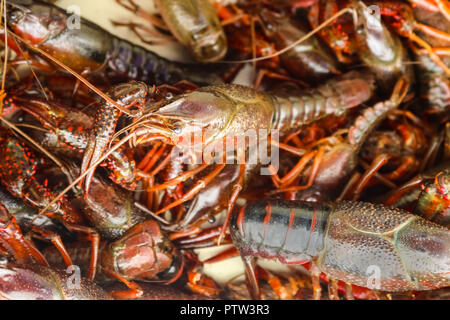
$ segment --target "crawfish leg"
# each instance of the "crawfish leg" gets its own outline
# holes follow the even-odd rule
[[[224,224],[223,224],[218,241],[218,245],[220,245],[225,236],[226,231],[228,227],[231,217],[232,212],[240,192],[243,188],[245,170],[246,168],[245,164],[241,164],[240,166],[240,170],[238,180],[234,186],[233,185],[233,190],[229,200],[228,203],[227,212]]]
[[[203,261],[203,264],[219,262],[224,260],[238,256],[239,256],[239,253],[235,246],[225,250],[208,259]]]
[[[152,187],[147,190],[148,192],[160,190],[163,190],[167,188],[175,186],[180,183],[183,182],[192,177],[201,171],[205,169],[208,165],[209,164],[202,164],[196,168],[185,172],[183,173],[177,177],[169,180],[162,184]]]
[[[153,25],[159,28],[164,30],[169,31],[169,30],[166,23],[161,19],[155,15],[144,10],[137,4],[132,0],[116,0],[116,3],[140,17],[147,20]]]
[[[402,161],[398,168],[397,168],[392,172],[382,175],[386,178],[390,180],[397,180],[403,177],[413,170],[418,166],[416,159],[412,156],[406,156]]]
[[[66,266],[67,267],[71,266],[73,265],[72,260],[61,239],[60,236],[53,232],[49,230],[46,230],[42,228],[37,226],[33,226],[31,232],[31,237],[42,240],[51,242],[55,247],[61,255],[63,259]]]
[[[338,287],[338,283],[336,280],[332,279],[331,278],[328,284],[328,288],[329,296],[331,300],[339,300]]]
[[[288,187],[286,186],[288,185],[298,176],[300,172],[288,181],[282,185],[281,184],[280,189],[275,191],[274,193],[283,192],[294,192],[304,190],[312,186],[319,170],[321,161],[323,157],[324,152],[324,148],[320,148],[315,156],[313,163],[311,167],[310,172],[307,183],[305,185]]]
[[[0,202],[0,243],[9,253],[13,255],[16,260],[19,264],[23,264],[30,263],[30,257],[34,258],[38,262],[42,265],[48,266],[48,263],[40,251],[36,248],[32,242],[24,237],[20,228],[14,216],[10,216],[8,210]]]
[[[165,44],[166,45],[172,43],[176,43],[173,37],[168,36],[160,32],[155,29],[150,28],[144,25],[138,23],[130,22],[125,23],[114,21],[110,22],[115,26],[121,26],[126,27],[134,34],[144,43],[150,45],[161,45]],[[162,40],[148,40],[148,36],[161,39]],[[143,35],[146,34],[147,38]]]
[[[367,184],[377,171],[388,161],[389,157],[388,155],[383,154],[378,156],[373,160],[373,161],[369,169],[364,173],[356,187],[353,193],[353,200],[357,201],[362,191]]]
[[[201,229],[198,227],[193,228],[193,230],[197,231],[194,237],[186,239],[182,239],[176,243],[178,247],[184,249],[188,249],[208,247],[211,247],[219,244],[217,238],[221,233],[222,227],[218,226],[219,227],[214,227],[209,230],[205,232],[201,232]],[[179,238],[180,236],[179,234],[175,235]]]
[[[385,206],[391,206],[395,204],[399,199],[412,190],[423,183],[424,178],[421,174],[420,176],[412,178],[411,180],[407,182],[403,185],[392,192],[384,203]]]
[[[293,296],[289,289],[284,285],[282,283],[279,277],[274,275],[271,273],[267,271],[262,268],[258,268],[258,274],[260,274],[262,278],[266,280],[269,284],[272,289],[277,295],[280,299],[285,300],[293,300]]]
[[[140,297],[143,295],[143,291],[139,285],[134,282],[130,281],[127,280],[115,272],[109,269],[104,269],[105,273],[106,273],[112,277],[115,278],[125,284],[128,288],[128,290],[118,291],[114,291],[110,294],[115,298],[120,299],[135,299]]]
[[[320,275],[321,273],[317,266],[312,261],[310,270],[311,274],[313,289],[313,299],[316,300],[320,300],[321,296],[321,293],[322,289],[320,283]]]
[[[194,269],[194,270],[189,271],[188,276],[188,280],[187,285],[193,292],[201,294],[208,297],[216,297],[221,293],[215,282],[210,278],[202,274]]]
[[[287,185],[293,181],[293,180],[299,176],[305,167],[309,162],[316,154],[317,152],[315,151],[311,151],[313,152],[308,153],[301,158],[298,162],[283,178],[279,178],[278,174],[274,173],[275,174],[271,175],[272,180],[277,188],[281,188]]]
[[[197,182],[183,197],[175,201],[170,204],[159,210],[154,214],[159,214],[175,207],[189,200],[193,197],[202,189],[215,177],[222,171],[225,166],[225,164],[220,164],[220,165],[205,177]]]
[[[90,242],[91,242],[91,259],[90,261],[88,279],[91,281],[93,281],[95,277],[97,264],[98,260],[98,256],[100,237],[98,233],[95,229],[88,227],[73,224],[65,222],[64,225],[71,231],[81,234],[81,238]]]
[[[249,291],[251,298],[255,300],[261,300],[261,293],[259,285],[257,276],[256,275],[256,261],[255,257],[249,256],[242,256],[242,260],[244,264],[245,268],[245,272],[247,283],[247,287]]]

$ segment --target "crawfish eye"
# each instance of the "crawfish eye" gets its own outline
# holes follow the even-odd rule
[[[173,98],[174,94],[173,96],[173,93],[169,92],[167,94],[166,92],[165,98],[169,100]]]
[[[7,257],[1,256],[0,257],[0,266],[7,266],[8,262],[8,261]]]
[[[9,16],[9,19],[12,21],[17,22],[23,19],[25,15],[26,14],[22,11],[17,9],[18,10],[12,10]]]
[[[181,127],[174,127],[173,130],[175,134],[181,134],[182,130]]]

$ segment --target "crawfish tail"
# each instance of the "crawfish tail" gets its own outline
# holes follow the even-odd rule
[[[376,104],[372,107],[365,110],[355,121],[353,126],[349,128],[348,138],[349,142],[355,149],[358,152],[361,147],[370,133],[384,118],[388,112],[398,107],[401,102],[402,102],[408,91],[409,85],[409,79],[405,76],[398,80],[392,93],[390,99]]]
[[[434,63],[428,55],[424,54],[416,54],[416,58],[419,62],[419,68],[421,76],[420,79],[420,87],[421,95],[425,100],[430,109],[435,112],[448,112],[450,105],[450,79],[440,67]]]
[[[280,96],[272,96],[276,110],[273,120],[273,128],[283,132],[311,122],[327,115],[341,115],[348,109],[357,106],[371,98],[374,90],[374,78],[371,72],[366,72],[352,71],[341,77],[336,78],[329,81],[315,89],[297,97],[295,96],[284,97]]]
[[[213,65],[189,64],[170,61],[158,55],[139,46],[113,36],[110,36],[113,38],[111,48],[107,54],[107,67],[106,71],[107,75],[114,78],[118,76],[130,80],[137,80],[157,85],[166,84],[173,84],[180,81],[185,80],[201,85],[208,85],[222,83],[217,71],[226,68],[222,65]]]

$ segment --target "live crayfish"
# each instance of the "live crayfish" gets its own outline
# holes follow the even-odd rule
[[[171,84],[183,80],[188,80],[200,84],[221,83],[220,77],[212,72],[208,72],[196,65],[183,64],[169,61],[145,49],[118,38],[91,22],[81,18],[79,30],[69,28],[67,22],[69,15],[61,9],[53,5],[44,2],[34,1],[27,5],[18,5],[8,1],[8,25],[18,36],[22,37],[26,42],[47,52],[70,68],[77,72],[87,74],[99,74],[110,79],[135,79],[158,84],[167,83]],[[70,54],[66,54],[68,47]],[[189,73],[192,77],[187,76]]]
[[[169,143],[185,148],[188,154],[200,146],[201,156],[205,155],[204,151],[234,137],[244,137],[246,131],[264,131],[266,135],[261,138],[266,139],[273,131],[278,130],[282,135],[295,128],[330,114],[341,114],[369,99],[372,95],[373,81],[370,73],[351,72],[338,79],[333,79],[316,89],[298,96],[285,97],[265,94],[243,86],[231,85],[212,86],[198,89],[170,100],[156,103],[150,106],[140,118],[133,125],[133,132],[126,138],[143,136],[161,136]],[[86,171],[89,165],[101,159],[102,151],[112,137],[119,112],[107,103],[98,110],[96,128],[90,139],[82,164],[82,170]],[[124,106],[131,103],[145,104],[147,91],[144,84],[136,83],[127,86],[123,84],[112,89],[111,96],[117,96],[119,103]],[[225,164],[220,164],[209,175],[198,182],[180,199],[159,210],[157,214],[172,208],[190,199],[223,170]],[[244,170],[241,170],[240,176],[233,189],[228,210],[229,214],[241,188]],[[86,184],[87,190],[93,170],[87,175]],[[190,144],[195,134],[200,134],[200,139]],[[245,141],[241,151],[249,146]],[[220,157],[224,156],[223,150]]]

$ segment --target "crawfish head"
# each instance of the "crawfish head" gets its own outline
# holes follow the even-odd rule
[[[176,279],[182,267],[181,259],[178,259],[178,254],[175,248],[165,235],[161,231],[158,225],[155,221],[149,220],[138,224],[129,230],[118,240],[110,244],[109,249],[103,252],[102,263],[103,266],[114,267],[114,271],[128,279],[144,281],[154,281],[157,279],[170,282],[171,279]]]
[[[224,94],[212,87],[207,87],[173,98],[172,100],[160,102],[153,105],[139,121],[143,126],[151,128],[149,132],[163,135],[174,145],[191,146],[200,145],[206,145],[223,137],[226,133],[228,128],[234,117],[236,107],[233,101]]]
[[[15,33],[34,45],[39,44],[47,39],[52,38],[64,31],[67,25],[66,20],[66,16],[58,10],[49,10],[47,6],[39,4],[29,4],[25,2],[23,6],[19,0],[19,3],[12,3],[8,1],[7,14],[7,24]]]

